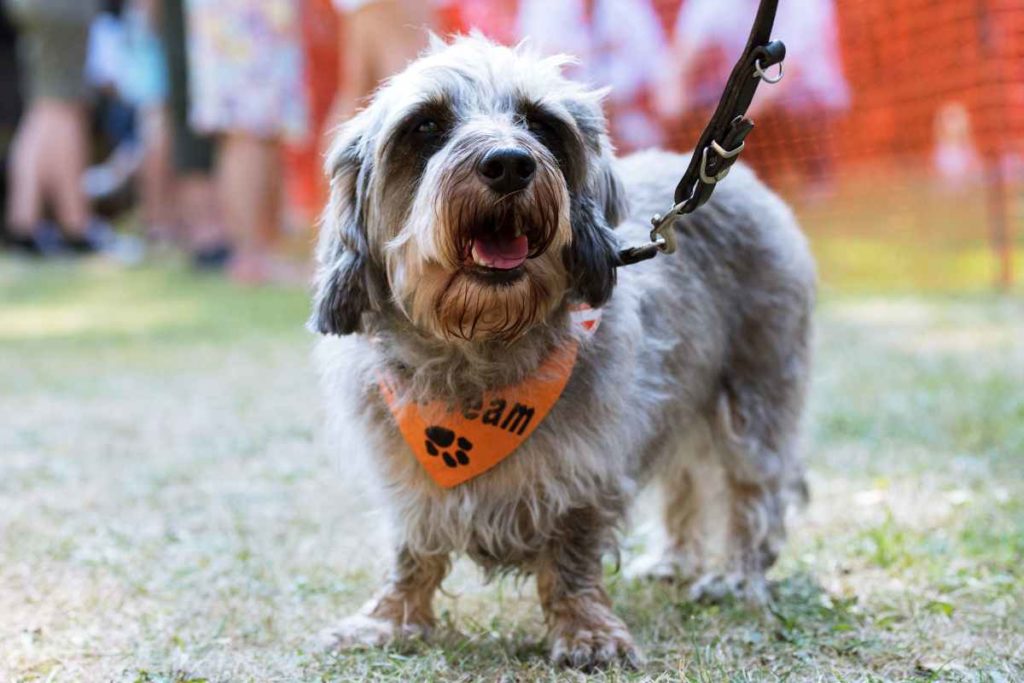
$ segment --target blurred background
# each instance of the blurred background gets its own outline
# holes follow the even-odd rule
[[[612,88],[608,108],[616,144],[623,153],[652,145],[689,150],[713,108],[757,8],[755,0],[462,0],[365,2],[346,0],[7,0],[0,32],[0,153],[3,157],[4,244],[10,252],[41,256],[103,252],[129,265],[178,251],[198,270],[223,270],[238,283],[304,282],[312,231],[326,191],[320,162],[330,131],[356,109],[377,83],[424,47],[426,26],[441,34],[475,29],[508,44],[527,38],[547,52],[568,52],[581,58],[573,76]],[[796,207],[815,245],[825,286],[844,289],[1009,290],[1019,279],[1024,209],[1024,11],[1019,0],[793,0],[782,2],[775,33],[789,44],[788,76],[775,88],[761,88],[751,114],[759,126],[745,159]]]
[[[459,562],[438,601],[443,636],[409,656],[389,650],[326,658],[309,649],[308,636],[358,607],[377,587],[389,550],[347,446],[325,440],[306,318],[316,220],[326,198],[321,160],[331,132],[426,44],[426,26],[441,34],[475,29],[508,44],[528,38],[541,50],[576,54],[573,76],[611,88],[606,104],[620,152],[658,145],[686,151],[696,140],[749,31],[755,0],[0,0],[0,681],[26,681],[562,680],[543,658],[543,623],[528,583],[483,583],[472,567]],[[751,112],[756,125],[743,158],[795,207],[819,262],[821,292],[805,442],[812,495],[773,574],[773,618],[760,620],[738,605],[690,606],[683,587],[635,583],[609,570],[610,595],[649,658],[637,680],[1024,681],[1024,144],[1024,0],[781,0],[774,34],[790,47],[781,84],[760,87]],[[625,536],[626,562],[648,542],[642,523]]]

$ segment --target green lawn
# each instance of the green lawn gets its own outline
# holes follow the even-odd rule
[[[360,482],[320,434],[321,410],[309,353],[315,339],[301,328],[308,308],[304,291],[243,290],[163,264],[125,272],[100,264],[35,266],[0,258],[0,681],[566,680],[575,677],[548,667],[543,657],[541,617],[530,585],[504,581],[485,586],[471,564],[459,562],[438,604],[443,626],[432,644],[331,657],[309,648],[317,630],[358,607],[380,580],[386,546]],[[813,502],[794,517],[791,541],[773,574],[774,598],[771,614],[755,614],[738,605],[699,606],[686,603],[679,587],[630,581],[609,567],[611,595],[648,657],[643,671],[597,674],[595,680],[947,680],[1024,681],[1024,300],[986,295],[881,296],[827,286],[819,312],[816,375],[806,428]],[[643,528],[629,534],[625,561],[645,543]],[[835,262],[820,245],[827,283]]]

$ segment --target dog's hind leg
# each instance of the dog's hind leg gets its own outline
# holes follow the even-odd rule
[[[559,525],[560,533],[552,539],[534,567],[539,595],[549,632],[550,657],[557,664],[590,670],[618,663],[633,667],[639,663],[639,654],[626,626],[612,610],[610,599],[603,585],[602,556],[610,544],[612,531],[607,516],[594,509],[582,509],[568,513]]]
[[[707,545],[705,517],[711,502],[711,490],[714,486],[714,470],[721,468],[710,459],[711,442],[708,427],[698,423],[681,443],[664,456],[665,466],[658,472],[657,481],[660,496],[661,516],[658,538],[652,540],[651,547],[630,563],[626,573],[631,577],[673,581],[688,583],[696,580],[704,569],[707,552]]]
[[[321,634],[322,645],[329,649],[345,649],[382,646],[395,641],[426,637],[436,624],[431,599],[451,567],[448,555],[421,557],[402,549],[397,554],[389,582],[356,614],[344,619]]]
[[[696,599],[718,599],[730,594],[758,603],[766,602],[768,595],[765,574],[777,559],[786,537],[785,520],[788,504],[793,499],[807,497],[803,466],[797,452],[799,414],[803,400],[805,374],[802,355],[798,353],[793,359],[791,371],[767,377],[758,376],[756,381],[728,380],[724,382],[717,408],[715,442],[724,470],[728,509],[726,548],[727,566],[724,573],[706,575],[692,586],[691,596]]]

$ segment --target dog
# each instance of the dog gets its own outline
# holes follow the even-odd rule
[[[656,483],[663,492],[666,541],[659,566],[692,583],[693,597],[730,593],[759,602],[767,598],[765,575],[784,543],[786,507],[805,486],[797,439],[810,361],[811,318],[816,286],[815,264],[790,209],[740,163],[705,207],[676,221],[678,252],[617,270],[621,245],[649,240],[649,217],[668,203],[688,158],[656,150],[616,159],[606,131],[601,92],[565,78],[566,57],[540,57],[525,44],[511,49],[475,35],[433,41],[423,56],[381,86],[367,106],[341,129],[328,156],[331,193],[321,229],[311,328],[323,335],[316,352],[331,420],[346,436],[345,457],[363,461],[380,492],[393,537],[394,557],[387,583],[362,609],[327,632],[335,647],[372,646],[427,635],[436,622],[430,603],[457,554],[467,555],[491,575],[514,571],[535,576],[554,663],[587,669],[616,663],[636,664],[641,656],[603,585],[602,557],[615,552],[629,506],[643,486]],[[415,439],[397,418],[402,406],[444,405],[478,418],[481,395],[532,379],[547,359],[569,347],[575,353],[559,396],[544,419],[517,407],[532,433],[509,455],[485,471],[454,486],[439,485],[425,464],[458,469],[475,453],[468,437],[433,459],[458,436],[450,430],[427,428],[427,455],[414,457]],[[724,567],[708,566],[700,529],[712,496],[701,472],[709,463],[722,471],[729,530]],[[582,304],[602,315],[595,332],[582,334],[572,312]],[[508,421],[493,418],[495,440]]]

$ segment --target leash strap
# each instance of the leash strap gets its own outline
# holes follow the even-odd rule
[[[652,217],[651,243],[622,249],[619,253],[619,265],[628,265],[652,258],[660,252],[673,253],[676,247],[676,238],[673,228],[676,219],[697,209],[709,200],[717,183],[725,178],[745,147],[745,139],[755,125],[746,115],[760,82],[776,83],[783,77],[782,64],[786,54],[785,45],[780,41],[771,41],[771,35],[779,0],[761,0],[744,52],[734,67],[715,111],[700,137],[685,173],[675,189],[673,206],[667,213]],[[766,72],[773,65],[779,65],[778,75],[769,76]]]

